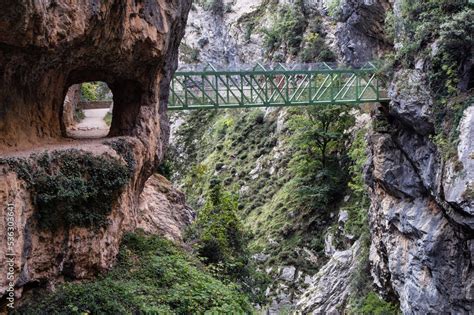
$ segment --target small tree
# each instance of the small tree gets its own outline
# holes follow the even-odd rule
[[[206,198],[206,203],[200,211],[197,219],[191,230],[194,246],[199,254],[217,277],[230,279],[240,284],[243,289],[255,303],[262,303],[265,299],[264,292],[268,281],[264,274],[257,271],[255,266],[250,257],[250,253],[248,248],[249,240],[249,236],[244,230],[244,228],[237,214],[238,204],[236,196],[223,191],[220,181],[216,179],[211,179],[208,192]]]
[[[296,150],[290,165],[291,169],[297,175],[299,197],[309,209],[324,209],[343,192],[348,175],[347,165],[346,130],[355,123],[353,116],[349,114],[349,106],[330,106],[326,107],[313,107],[293,116],[289,122],[289,126],[292,133],[291,140]]]
[[[242,224],[236,213],[238,205],[235,197],[228,193],[222,191],[222,187],[220,181],[216,179],[212,179],[209,186],[206,203],[199,213],[198,218],[196,222],[197,240],[196,246],[200,256],[204,258],[206,263],[211,264],[226,263],[237,260],[242,256],[246,250],[247,237],[244,232]]]
[[[349,114],[349,106],[329,106],[327,107],[314,107],[307,109],[301,114],[294,116],[290,122],[290,128],[294,133],[293,142],[298,148],[302,149],[309,158],[319,162],[322,169],[327,167],[328,159],[344,149],[345,145],[344,141],[347,137],[344,133],[354,122],[353,116]]]

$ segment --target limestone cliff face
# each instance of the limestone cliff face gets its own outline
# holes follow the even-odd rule
[[[182,192],[173,187],[172,183],[168,181],[165,177],[155,174],[148,179],[141,195],[140,194],[139,209],[140,215],[138,219],[138,227],[151,234],[159,234],[177,243],[183,243],[183,237],[182,233],[185,227],[193,222],[195,215],[194,211],[186,205],[185,197]]]
[[[153,232],[159,229],[139,220],[154,209],[146,207],[139,208],[139,197],[147,180],[161,160],[167,143],[169,130],[165,112],[170,78],[177,63],[178,46],[184,31],[187,14],[191,5],[191,0],[155,1],[109,1],[76,2],[64,1],[12,1],[2,4],[0,20],[0,151],[4,162],[0,166],[0,198],[2,219],[0,225],[0,252],[7,252],[6,217],[8,209],[12,209],[15,223],[14,262],[14,280],[17,297],[21,295],[23,289],[54,284],[55,280],[88,278],[112,266],[122,234],[141,226]],[[71,148],[92,156],[129,166],[131,170],[129,180],[112,203],[111,210],[107,217],[107,224],[97,229],[71,227],[50,231],[38,227],[34,197],[31,193],[31,183],[27,183],[7,162],[18,157],[29,163],[35,159],[34,153],[47,152],[48,157]],[[68,87],[81,81],[105,81],[113,91],[115,107],[109,139],[80,141],[63,138],[67,122],[62,119],[63,103]],[[9,282],[3,269],[0,275],[0,296],[4,294]],[[174,198],[169,203],[182,204],[182,199]],[[5,258],[2,254],[0,265],[6,266]],[[179,237],[175,231],[172,237]]]
[[[427,68],[430,57],[419,55],[414,68],[397,67],[390,88],[390,103],[381,107],[381,112],[375,117],[376,124],[369,136],[370,155],[366,176],[372,200],[369,216],[372,237],[370,255],[372,274],[379,291],[388,296],[399,300],[403,314],[436,313],[472,313],[474,304],[473,239],[474,225],[472,184],[474,180],[472,159],[473,149],[473,104],[469,102],[469,92],[472,101],[472,91],[467,91],[459,85],[458,90],[461,94],[459,102],[467,104],[466,109],[460,112],[461,120],[453,139],[455,150],[454,157],[443,156],[443,144],[435,141],[435,101],[435,93],[431,90]],[[400,2],[394,1],[394,13],[396,19]],[[395,43],[395,50],[402,49],[400,43]],[[472,55],[466,59],[467,65],[472,59]],[[437,53],[432,50],[431,57]]]
[[[407,86],[396,79],[393,84],[396,91],[390,104],[391,120],[390,127],[384,130],[376,130],[369,136],[371,152],[367,177],[371,193],[372,205],[369,214],[372,234],[371,261],[373,265],[372,272],[377,285],[382,292],[398,296],[403,312],[407,314],[416,313],[445,312],[467,313],[472,312],[474,275],[472,268],[473,258],[473,196],[470,192],[474,178],[472,172],[473,105],[466,109],[459,128],[458,161],[442,162],[438,147],[431,141],[432,117],[426,109],[431,103],[428,92],[423,93],[425,84],[415,79],[424,76],[420,70],[402,77],[411,83]],[[420,91],[415,95],[410,91],[415,85]]]

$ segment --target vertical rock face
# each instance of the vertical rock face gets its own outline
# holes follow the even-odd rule
[[[343,0],[341,3],[338,16],[338,24],[336,32],[336,38],[337,46],[344,60],[350,64],[356,64],[371,61],[383,51],[390,47],[385,38],[383,29],[384,27],[385,11],[391,7],[389,0],[376,1],[366,0]]]
[[[474,178],[472,174],[472,105],[465,110],[459,129],[459,143],[457,147],[457,161],[442,162],[440,148],[432,141],[434,129],[432,108],[434,101],[423,69],[400,69],[395,73],[390,89],[391,102],[384,109],[387,128],[376,128],[369,136],[370,155],[367,176],[372,201],[369,215],[372,238],[370,256],[373,277],[380,292],[399,301],[403,314],[436,313],[472,313],[474,303],[473,287],[474,283],[473,260],[473,195],[469,193]]]
[[[414,69],[397,69],[390,87],[391,101],[375,119],[375,125],[379,125],[382,118],[387,127],[375,127],[369,138],[370,157],[366,175],[371,197],[371,207],[369,213],[371,240],[370,258],[373,277],[380,293],[393,300],[399,300],[401,309],[405,314],[438,313],[470,313],[474,311],[473,235],[474,205],[472,162],[473,158],[473,105],[466,109],[458,129],[459,141],[457,148],[458,159],[444,163],[440,157],[440,149],[432,140],[434,129],[434,119],[432,111],[434,102],[427,77],[419,63]],[[347,0],[341,2],[336,37],[336,46],[340,48],[341,57],[351,63],[373,59],[387,47],[383,39],[384,12],[400,6],[400,1],[359,1]]]
[[[142,194],[140,195],[139,210],[142,215],[138,218],[138,227],[147,232],[155,234],[159,233],[169,239],[179,243],[183,242],[182,230],[193,221],[195,214],[193,210],[185,204],[185,197],[183,193],[175,188],[165,177],[155,174],[147,180]]]
[[[342,313],[351,295],[351,284],[352,276],[358,266],[358,257],[361,253],[360,248],[360,244],[357,240],[351,248],[344,251],[338,251],[331,257],[330,261],[319,270],[319,272],[308,281],[309,287],[297,302],[297,308],[305,314],[337,314]]]
[[[70,87],[65,97],[63,107],[63,121],[65,128],[72,127],[75,123],[74,114],[77,108],[80,98],[80,86],[81,85],[77,84]]]
[[[168,141],[169,128],[165,114],[169,82],[177,63],[178,46],[184,31],[187,14],[191,5],[191,0],[121,1],[12,1],[2,5],[0,16],[0,149],[2,161],[0,165],[0,253],[11,252],[14,256],[14,275],[13,280],[17,295],[21,295],[23,288],[54,284],[55,280],[88,278],[110,267],[118,251],[118,245],[123,234],[140,226],[139,217],[146,217],[151,209],[138,207],[139,196],[148,178],[161,160]],[[33,152],[51,149],[63,151],[72,147],[85,154],[128,165],[130,172],[129,180],[112,203],[106,225],[96,229],[71,226],[52,231],[39,227],[35,200],[29,183],[9,164],[13,159],[34,160]],[[66,121],[61,119],[64,98],[69,87],[84,81],[105,81],[112,90],[115,104],[109,140],[83,141],[64,140]],[[7,224],[4,218],[8,215],[14,218],[15,230],[13,247],[7,241]],[[10,282],[3,269],[0,275],[0,297],[6,292]],[[1,255],[0,266],[6,266],[6,257]],[[49,157],[58,154],[50,150]]]
[[[470,192],[474,178],[472,174],[472,154],[473,106],[466,108],[459,128],[458,160],[441,163],[437,146],[431,142],[429,134],[433,127],[432,116],[427,109],[431,108],[432,100],[423,90],[427,88],[420,73],[414,75],[403,73],[396,74],[391,90],[396,90],[389,105],[392,119],[391,130],[379,131],[370,135],[371,158],[367,176],[371,192],[372,204],[370,211],[370,221],[372,233],[371,260],[373,264],[372,273],[381,291],[389,295],[395,293],[399,298],[403,312],[408,314],[415,313],[445,312],[472,313],[474,276],[472,268],[473,260],[473,196]],[[407,75],[410,84],[406,84]]]

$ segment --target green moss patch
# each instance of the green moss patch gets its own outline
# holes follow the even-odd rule
[[[75,226],[90,227],[99,227],[106,224],[106,219],[118,197],[122,189],[129,181],[131,174],[128,168],[110,157],[98,156],[80,150],[70,149],[72,150],[47,152],[31,156],[27,159],[22,158],[0,159],[0,164],[7,164],[9,168],[17,173],[20,179],[25,181],[31,194],[33,203],[36,208],[35,216],[40,228],[47,230],[56,230],[62,227],[67,228]]]

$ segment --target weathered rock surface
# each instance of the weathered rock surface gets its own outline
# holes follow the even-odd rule
[[[455,162],[450,162],[446,167],[446,173],[443,186],[445,198],[447,202],[470,215],[474,217],[474,105],[472,105],[464,111],[464,115],[459,126],[460,140],[457,150],[457,156],[458,160]],[[457,171],[460,167],[461,171]]]
[[[428,88],[428,83],[422,71],[416,70],[405,70],[396,73],[389,90],[389,95],[391,99],[390,108],[390,113],[398,118],[411,128],[423,135],[427,135],[433,132],[434,128],[431,113],[433,101]]]
[[[393,115],[389,133],[380,132],[370,135],[369,145],[371,149],[367,178],[371,194],[371,208],[369,212],[370,225],[372,237],[370,259],[372,266],[372,275],[380,292],[392,299],[399,299],[403,314],[437,313],[457,313],[466,314],[472,312],[474,303],[473,287],[474,283],[473,260],[473,233],[472,196],[468,193],[472,182],[472,106],[466,110],[459,129],[460,133],[458,148],[459,162],[449,161],[443,166],[437,148],[426,134],[430,128],[430,115],[423,108],[431,106],[430,99],[426,97],[426,93],[413,93],[413,86],[394,83],[402,86],[397,95],[390,105],[390,111]],[[461,163],[463,171],[457,171],[455,165]]]
[[[3,4],[0,14],[0,150],[3,156],[28,158],[32,153],[51,150],[79,149],[97,156],[107,156],[124,164],[133,159],[133,171],[129,182],[115,201],[106,226],[97,230],[76,227],[54,231],[40,230],[36,221],[33,203],[26,183],[4,165],[0,165],[0,215],[6,217],[6,204],[11,202],[15,220],[14,280],[17,297],[21,295],[24,288],[53,285],[57,281],[88,278],[111,267],[117,254],[123,233],[136,229],[140,224],[150,230],[159,230],[159,226],[151,224],[158,218],[143,211],[155,211],[154,207],[144,207],[141,212],[138,206],[139,196],[148,178],[162,159],[168,140],[169,128],[165,113],[170,78],[177,62],[178,46],[184,31],[187,14],[191,4],[191,0],[153,1],[109,1],[76,2],[66,1],[12,1]],[[66,122],[61,120],[64,98],[69,86],[85,81],[105,81],[114,94],[114,110],[109,142],[119,141],[130,148],[122,158],[102,140],[90,141],[68,141],[64,139]],[[0,221],[0,253],[7,250],[5,220]],[[0,274],[0,296],[4,294],[9,282],[3,268]],[[180,203],[171,190],[167,199],[171,205]],[[149,223],[141,221],[140,215],[150,219]],[[6,266],[5,258],[2,254],[0,265]],[[179,238],[177,231],[169,232]]]
[[[80,86],[81,85],[78,84],[74,85],[69,88],[64,100],[63,109],[63,119],[64,125],[66,129],[72,127],[75,123],[74,114],[76,110],[78,104],[80,100]]]
[[[344,61],[350,64],[358,64],[373,60],[382,52],[391,46],[385,38],[384,30],[385,11],[391,7],[390,1],[386,0],[378,1],[356,0],[345,0],[341,2],[338,14],[338,23],[336,33],[336,44]]]
[[[86,81],[105,81],[113,92],[115,104],[111,135],[118,136],[139,135],[143,131],[141,122],[149,126],[158,125],[160,104],[166,100],[166,90],[171,72],[176,65],[177,47],[183,32],[190,1],[183,0],[165,1],[161,0],[156,2],[110,1],[93,1],[85,2],[53,1],[39,2],[17,1],[2,5],[0,16],[0,101],[1,105],[0,126],[0,148],[32,144],[60,138],[64,133],[64,122],[60,120],[65,95],[70,85]],[[165,109],[164,103],[160,111]]]
[[[183,241],[182,234],[183,229],[193,221],[195,214],[193,210],[185,204],[185,195],[180,191],[173,187],[171,183],[164,177],[160,175],[152,175],[147,181],[140,197],[138,221],[138,227],[149,233],[156,234],[160,234],[171,240],[175,241],[179,243]]]
[[[297,310],[305,314],[343,314],[344,310],[351,293],[351,282],[352,276],[355,270],[359,265],[360,245],[359,241],[356,241],[351,248],[343,251],[336,251],[328,262],[320,269],[318,273],[309,280],[309,286],[296,303]]]

